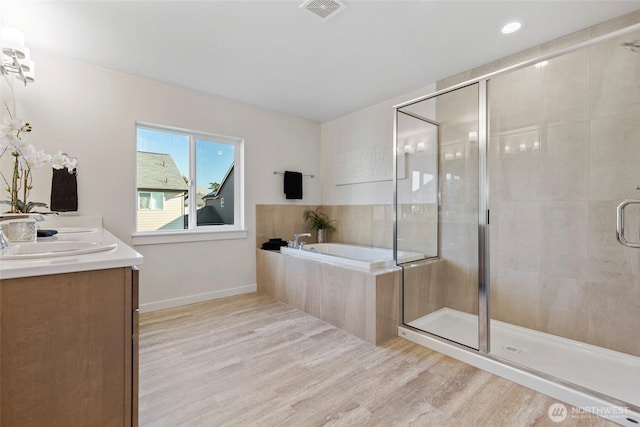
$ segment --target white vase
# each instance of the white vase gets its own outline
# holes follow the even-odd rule
[[[2,223],[2,232],[9,242],[35,242],[37,238],[37,233],[36,220],[31,218],[19,218],[21,219],[8,220]]]
[[[325,229],[317,229],[317,242],[320,243],[324,243],[325,239]]]

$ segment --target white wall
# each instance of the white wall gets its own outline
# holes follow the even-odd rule
[[[342,117],[321,124],[321,149],[322,157],[321,168],[323,180],[322,193],[322,204],[330,205],[391,204],[393,191],[391,180],[343,185],[335,185],[333,178],[333,167],[334,157],[342,154],[346,150],[350,150],[376,146],[383,144],[388,146],[389,152],[393,151],[393,106],[420,96],[435,92],[435,83],[430,85],[366,108]]]
[[[60,149],[78,158],[79,214],[103,214],[104,226],[125,242],[130,243],[135,221],[136,154],[135,121],[141,121],[245,138],[245,210],[248,239],[137,246],[137,250],[146,257],[141,268],[141,305],[169,300],[165,305],[172,305],[250,290],[255,284],[255,205],[293,203],[284,199],[282,177],[274,175],[272,171],[298,170],[308,174],[320,175],[320,124],[209,95],[53,56],[44,52],[32,52],[37,67],[36,83],[25,88],[16,85],[17,116],[30,122],[34,128],[27,140],[49,153]],[[49,201],[51,170],[38,169],[35,175],[31,200]],[[304,199],[297,203],[313,205],[321,203],[321,180],[305,178]]]

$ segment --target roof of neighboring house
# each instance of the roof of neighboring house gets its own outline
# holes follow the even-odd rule
[[[231,164],[230,168],[229,168],[224,177],[218,189],[213,191],[202,197],[202,199],[206,199],[215,198],[222,190],[227,180],[234,168],[234,164]]]
[[[137,178],[137,189],[187,191],[188,187],[170,154],[157,153],[138,151],[137,156],[138,173]]]

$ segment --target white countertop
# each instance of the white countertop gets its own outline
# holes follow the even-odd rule
[[[38,241],[77,240],[100,242],[104,245],[118,244],[116,249],[88,254],[42,258],[37,258],[14,260],[0,260],[0,279],[5,279],[36,276],[93,270],[133,266],[142,264],[144,257],[102,227],[100,216],[89,219],[78,217],[76,222],[72,219],[45,221],[39,227],[43,229],[58,229],[59,233],[54,236],[45,238],[39,238]],[[99,217],[99,221],[94,219]]]

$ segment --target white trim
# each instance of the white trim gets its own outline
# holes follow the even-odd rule
[[[245,165],[244,151],[245,141],[243,138],[237,143],[235,144],[234,157],[234,204],[234,224],[241,228],[245,228],[245,181],[244,171]]]
[[[196,196],[197,192],[196,183],[196,137],[195,135],[184,132],[185,135],[189,137],[189,163],[188,165],[189,169],[188,176],[189,178],[188,189],[187,212],[189,220],[187,221],[189,230],[195,230],[194,226],[197,222],[197,207]]]
[[[610,420],[618,424],[629,427],[637,427],[638,424],[627,421],[626,417],[640,421],[640,414],[626,408],[622,408],[612,403],[564,385],[551,381],[484,356],[478,352],[447,343],[405,327],[401,326],[398,329],[398,335],[403,338],[451,357],[463,362],[554,398],[567,403],[578,408],[615,408],[619,411],[626,412],[624,416],[614,414],[609,416],[603,411],[597,415]]]
[[[144,304],[140,304],[140,312],[143,313],[181,306],[196,303],[223,298],[231,296],[256,292],[257,290],[257,285],[253,284],[239,287],[204,293],[187,296],[154,302]]]
[[[207,231],[195,231],[187,230],[158,232],[138,233],[132,234],[132,246],[188,242],[224,240],[243,239],[248,238],[248,230],[244,229],[242,230],[229,230]]]
[[[172,126],[162,125],[141,121],[136,121],[136,127],[142,127],[151,130],[158,130],[181,134],[191,134],[201,139],[205,139],[214,142],[220,142],[229,144],[233,144],[244,138],[236,137],[200,131],[197,131],[189,129]]]

